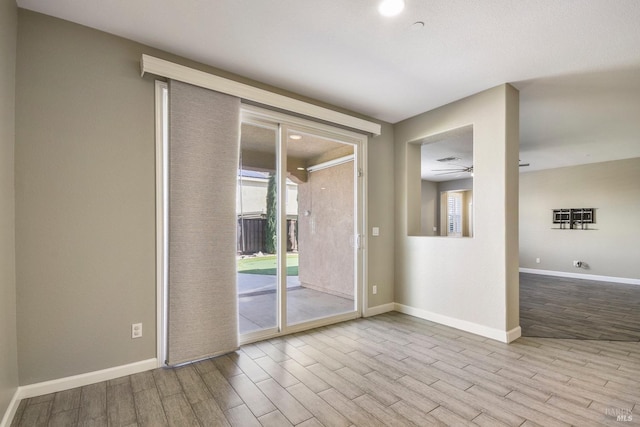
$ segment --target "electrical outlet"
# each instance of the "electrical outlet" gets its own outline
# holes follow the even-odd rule
[[[541,263],[541,259],[538,257],[539,258],[535,258],[537,259],[535,260],[537,264]]]
[[[374,295],[377,294],[377,285],[373,285],[372,290],[372,292]]]
[[[133,339],[142,337],[142,323],[136,323],[131,325],[131,338]]]

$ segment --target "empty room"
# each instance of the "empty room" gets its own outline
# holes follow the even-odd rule
[[[640,249],[640,3],[634,0],[535,1],[488,0],[480,2],[395,0],[298,2],[288,1],[134,2],[0,0],[0,426],[427,426],[615,426],[640,424]]]

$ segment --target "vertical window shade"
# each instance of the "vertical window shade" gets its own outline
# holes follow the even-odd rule
[[[457,193],[449,193],[448,198],[448,235],[462,235],[462,199],[461,194]]]
[[[238,345],[235,251],[236,247],[236,179],[239,156],[240,102],[239,98],[176,81],[169,80],[169,200],[168,233],[169,268],[168,277],[168,310],[167,364],[173,365],[222,354],[236,349]]]

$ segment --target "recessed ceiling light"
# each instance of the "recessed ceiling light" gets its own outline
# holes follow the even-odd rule
[[[378,9],[379,13],[384,16],[389,17],[395,16],[399,14],[403,10],[405,5],[404,0],[384,0],[379,4]]]
[[[291,136],[290,134],[290,139],[294,140],[298,140],[302,139],[302,136],[297,134],[292,134]]]

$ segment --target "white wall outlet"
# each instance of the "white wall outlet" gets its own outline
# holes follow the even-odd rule
[[[142,323],[136,323],[131,325],[131,338],[133,339],[142,337]]]
[[[372,230],[372,236],[379,236],[380,234],[380,228],[378,227],[373,227]]]
[[[541,261],[541,260],[538,256],[538,259],[537,257],[535,261],[538,265]]]
[[[374,295],[377,294],[377,285],[373,285],[372,290],[372,292]]]

